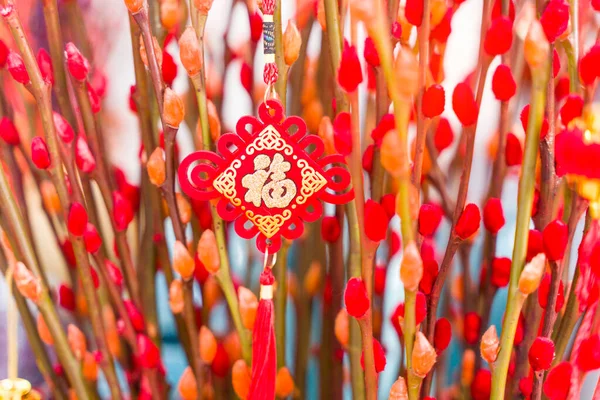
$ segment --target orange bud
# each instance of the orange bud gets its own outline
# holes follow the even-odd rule
[[[243,400],[247,398],[249,392],[251,375],[250,370],[246,363],[243,359],[239,359],[233,364],[232,371],[232,385],[235,392],[238,397]]]
[[[87,302],[84,294],[83,294],[81,289],[77,291],[76,296],[76,305],[77,313],[85,317],[89,315],[89,311]]]
[[[192,213],[192,209],[190,204],[188,200],[180,193],[176,193],[176,201],[180,219],[182,224],[186,225],[191,221]]]
[[[321,269],[321,265],[319,261],[312,261],[305,275],[303,285],[305,290],[309,296],[315,296],[320,288],[320,284],[322,279]]]
[[[163,112],[164,116],[164,123],[174,128],[178,128],[183,120],[185,113],[184,105],[182,100],[171,88],[167,88],[164,93],[163,101],[164,103],[164,108]]]
[[[165,155],[164,151],[161,147],[157,147],[151,154],[146,164],[146,166],[150,182],[154,185],[159,187],[163,185],[166,179],[166,172]]]
[[[174,245],[173,266],[174,270],[180,274],[184,280],[188,280],[192,278],[194,273],[195,265],[194,261],[187,248],[184,244],[177,240]]]
[[[540,284],[543,275],[545,271],[546,261],[546,257],[544,253],[539,253],[528,263],[525,266],[520,276],[518,283],[518,287],[520,292],[526,295],[528,295],[536,291]]]
[[[430,19],[431,23],[430,26],[434,27],[440,23],[444,17],[447,11],[447,5],[445,0],[433,0],[431,3],[431,10]]]
[[[124,0],[124,2],[127,8],[131,14],[135,14],[142,10],[145,4],[145,0]]]
[[[200,15],[207,15],[212,6],[213,2],[213,0],[194,0],[194,5],[198,11]]]
[[[220,297],[221,293],[220,288],[217,282],[215,276],[210,275],[204,283],[203,290],[203,304],[205,305],[206,309],[210,311],[216,303]]]
[[[254,327],[258,305],[258,301],[256,295],[250,290],[242,286],[238,287],[238,295],[240,311],[241,316],[244,327],[250,330]]]
[[[213,274],[216,274],[220,268],[220,259],[218,251],[218,247],[216,242],[216,238],[213,231],[207,228],[202,234],[198,243],[197,249],[198,257],[205,267],[207,271]]]
[[[200,330],[199,336],[200,356],[203,361],[207,364],[211,364],[215,357],[217,350],[217,343],[216,339],[210,329],[203,325]]]
[[[179,6],[177,0],[163,0],[160,4],[160,17],[161,23],[166,30],[171,30],[178,22],[180,14]]]
[[[394,383],[391,388],[389,395],[388,400],[408,400],[408,392],[406,383],[403,377],[401,375]]]
[[[326,16],[325,9],[324,0],[317,0],[317,8],[316,12],[317,16],[317,19],[323,31],[326,31]]]
[[[191,367],[187,366],[179,380],[178,385],[178,390],[179,394],[183,400],[194,400],[198,398],[198,393],[197,382]]]
[[[39,314],[38,314],[36,323],[38,332],[39,335],[41,340],[46,344],[51,346],[54,344],[54,340],[46,323],[41,313]]]
[[[408,175],[408,168],[406,164],[406,154],[402,152],[402,146],[400,138],[398,134],[394,129],[384,135],[381,145],[381,164],[392,177],[397,178]]]
[[[466,387],[470,386],[473,380],[474,376],[475,352],[471,349],[466,349],[463,354],[462,366],[461,377],[461,384]]]
[[[91,382],[95,382],[98,377],[98,365],[96,360],[93,354],[89,352],[86,352],[83,359],[82,365],[82,369],[83,375],[85,379]]]
[[[71,349],[74,355],[77,359],[82,360],[87,352],[87,347],[85,335],[83,333],[78,327],[72,324],[69,324],[67,330],[68,342]]]
[[[423,263],[420,254],[414,241],[411,241],[406,245],[400,267],[400,278],[404,285],[405,289],[414,292],[418,290],[419,283],[423,275]]]
[[[240,344],[239,336],[235,330],[227,335],[223,341],[223,346],[229,358],[229,360],[234,361],[241,359],[242,357],[241,342]]]
[[[209,126],[211,137],[214,143],[218,140],[221,135],[221,124],[218,112],[214,103],[210,100],[207,101],[208,116]]]
[[[547,39],[541,24],[538,19],[533,19],[524,42],[524,56],[531,70],[535,70],[539,69],[547,65],[550,52],[550,45]]]
[[[429,373],[436,361],[437,357],[436,351],[426,338],[422,332],[417,332],[412,355],[412,365],[413,371],[417,376],[424,377]]]
[[[464,295],[464,291],[462,274],[457,274],[454,279],[455,280],[452,280],[450,288],[451,292],[450,292],[452,297],[458,301],[462,301]]]
[[[497,333],[495,325],[491,325],[486,331],[482,337],[480,348],[481,355],[484,360],[490,364],[493,364],[496,360],[499,349],[500,342]]]
[[[103,320],[105,329],[106,337],[108,348],[110,352],[113,356],[118,357],[121,355],[121,338],[118,331],[117,326],[115,315],[110,305],[103,306]]]
[[[322,103],[317,99],[313,99],[306,104],[304,108],[302,116],[306,123],[308,128],[309,132],[316,132],[319,128],[319,124],[324,113]]]
[[[152,36],[153,43],[154,55],[156,58],[158,66],[162,68],[163,57],[162,54],[162,50],[158,41],[156,37]],[[146,68],[149,68],[148,58],[144,41],[140,34],[140,46],[139,50],[140,52],[140,56]]]
[[[283,38],[284,60],[287,65],[290,66],[298,59],[300,49],[302,42],[300,34],[296,25],[292,20],[289,20],[284,33]]]
[[[52,216],[56,215],[60,212],[61,208],[60,201],[55,186],[48,180],[43,180],[40,185],[40,191],[45,210]]]
[[[318,136],[323,140],[325,147],[325,153],[329,155],[337,153],[335,149],[333,128],[331,120],[328,116],[324,116],[321,120],[318,130]]]
[[[196,32],[192,26],[188,26],[182,35],[179,40],[180,56],[181,61],[189,76],[192,77],[200,73],[202,69],[202,55],[200,45],[197,37]]]
[[[418,62],[414,53],[407,47],[401,46],[394,63],[396,78],[396,83],[399,90],[402,95],[408,97],[416,95],[419,89],[418,82],[419,71]]]
[[[181,280],[176,279],[171,282],[169,289],[169,302],[170,308],[173,314],[177,314],[182,313],[184,308],[183,285]]]
[[[277,397],[281,398],[285,398],[289,396],[293,393],[294,389],[294,383],[291,375],[287,367],[281,367],[277,373],[276,378],[276,393]]]
[[[40,280],[21,262],[17,262],[15,265],[13,275],[14,282],[21,295],[30,300],[34,302],[38,301],[42,291]]]
[[[341,346],[345,348],[348,344],[349,340],[349,319],[348,314],[345,308],[341,308],[336,317],[334,325],[334,332],[337,339]]]

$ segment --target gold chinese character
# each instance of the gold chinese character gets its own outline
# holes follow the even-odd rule
[[[282,154],[275,154],[272,161],[268,155],[260,154],[254,160],[254,173],[246,176],[242,179],[242,186],[248,190],[245,195],[245,200],[259,208],[263,200],[267,208],[286,208],[295,196],[297,191],[294,182],[290,179],[286,178],[286,173],[291,169],[291,164],[283,159]],[[270,183],[266,182],[270,179]]]

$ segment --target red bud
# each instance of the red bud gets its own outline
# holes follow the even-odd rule
[[[528,262],[539,253],[543,252],[543,246],[542,233],[534,229],[530,229],[528,236],[528,246],[526,260]]]
[[[445,45],[452,30],[451,24],[453,13],[453,9],[449,7],[446,12],[442,19],[431,31],[430,37],[431,39]],[[436,54],[438,53],[433,53],[430,65],[434,78],[440,75],[434,71],[434,67],[433,66],[437,59],[438,65],[440,56]]]
[[[569,5],[561,0],[551,0],[546,6],[546,7],[540,18],[540,23],[549,42],[552,43],[567,30],[569,21]]]
[[[10,51],[6,45],[1,39],[0,41],[0,69],[5,67],[6,65],[8,56]]]
[[[364,213],[365,223],[365,234],[371,241],[378,242],[385,239],[389,220],[383,207],[378,203],[370,199],[366,201],[364,208]]]
[[[435,132],[434,139],[434,144],[438,152],[441,153],[445,149],[449,147],[453,142],[454,138],[454,134],[448,120],[442,117],[439,121]]]
[[[333,123],[334,139],[334,143],[336,151],[341,154],[345,156],[349,155],[352,151],[352,147],[351,118],[350,114],[347,112],[343,112],[337,115]]]
[[[134,214],[130,203],[120,191],[114,191],[112,195],[113,201],[113,217],[116,227],[118,231],[123,231],[128,228],[129,223],[134,219]]]
[[[382,296],[384,292],[385,288],[387,270],[388,269],[384,266],[379,265],[374,268],[374,291],[377,295]]]
[[[32,160],[35,166],[40,169],[47,169],[50,165],[51,161],[49,152],[45,142],[42,137],[37,136],[32,139],[31,146],[31,154]]]
[[[489,400],[491,392],[491,372],[487,370],[483,369],[479,369],[475,375],[471,384],[471,396],[473,400]]]
[[[75,45],[71,41],[65,45],[65,54],[68,70],[75,80],[82,81],[86,80],[89,72],[90,66],[88,61],[81,53]]]
[[[5,142],[9,145],[14,146],[19,146],[20,142],[19,132],[14,124],[10,119],[6,117],[2,117],[0,121],[0,136],[4,142]]]
[[[495,235],[504,226],[505,222],[502,205],[500,199],[496,198],[489,198],[484,207],[483,214],[483,220],[485,228],[491,233]]]
[[[471,312],[466,313],[464,320],[464,326],[463,333],[465,342],[472,345],[477,343],[479,341],[481,324],[481,317],[475,312]]]
[[[377,67],[380,65],[380,61],[378,53],[373,40],[369,37],[366,37],[364,45],[364,57],[367,63],[373,67]]]
[[[548,260],[553,261],[563,259],[568,239],[568,227],[561,220],[557,219],[549,223],[545,228],[542,235],[543,237],[543,246]]]
[[[381,344],[377,339],[373,338],[373,346],[374,360],[376,373],[379,373],[385,369],[386,363],[386,359],[385,352]],[[364,350],[361,354],[361,358],[360,360],[363,371],[365,367],[364,364]]]
[[[407,21],[411,24],[417,27],[421,25],[423,18],[423,7],[424,2],[420,0],[407,0],[405,6],[405,16]]]
[[[514,134],[509,132],[507,135],[506,139],[505,158],[505,162],[508,167],[517,166],[522,163],[523,152],[520,140]]]
[[[87,212],[82,204],[77,202],[73,202],[69,210],[68,219],[67,224],[69,232],[75,236],[79,237],[83,235],[85,231],[88,221],[88,217]]]
[[[372,144],[368,146],[367,147],[363,153],[362,162],[362,166],[365,171],[371,175],[373,163],[374,147],[376,147]]]
[[[240,72],[240,78],[242,86],[245,88],[248,93],[252,95],[253,81],[254,83],[253,73],[252,68],[245,62],[241,65]]]
[[[474,98],[472,90],[468,84],[464,82],[460,82],[455,88],[452,97],[452,103],[453,109],[457,117],[464,126],[468,126],[476,124],[479,110]]]
[[[92,267],[90,267],[90,272],[93,284],[95,289],[98,289],[100,286],[100,280],[97,271]]]
[[[226,377],[229,371],[230,366],[230,362],[229,357],[225,348],[223,344],[219,342],[215,356],[211,365],[211,370],[216,376],[221,378]]]
[[[555,89],[555,93],[556,101],[557,103],[564,98],[570,93],[570,80],[568,76],[564,76],[560,78],[559,78],[557,83],[556,84]]]
[[[250,21],[250,26],[251,40],[256,43],[262,36],[262,32],[263,24],[262,17],[259,12],[253,12],[255,13],[250,13],[249,17]]]
[[[496,0],[494,3],[492,10],[491,18],[494,19],[498,17],[502,16],[502,1],[500,0]],[[515,8],[514,1],[510,0],[509,5],[509,11],[508,16],[510,20],[514,22],[515,16]]]
[[[492,268],[491,275],[491,284],[499,288],[506,287],[508,284],[510,279],[511,261],[509,258],[503,257],[497,257],[492,260],[491,267]]]
[[[20,55],[16,53],[11,51],[8,56],[7,61],[7,68],[13,79],[22,84],[26,84],[30,83],[30,79],[23,60]]]
[[[540,306],[544,309],[546,309],[550,290],[551,279],[551,275],[548,273],[546,273],[543,278],[538,289],[538,302]],[[562,308],[564,304],[564,285],[561,279],[559,283],[559,289],[557,295],[555,306],[555,312],[559,312]]]
[[[480,213],[478,208],[475,204],[471,203],[466,205],[466,206],[459,218],[456,225],[455,230],[457,236],[464,240],[470,237],[476,233],[479,227],[481,220]]]
[[[423,259],[423,275],[419,283],[419,290],[428,295],[431,293],[433,286],[438,275],[439,271],[438,263],[433,259]]]
[[[420,324],[425,318],[427,314],[427,300],[425,295],[421,292],[417,292],[416,299],[415,309],[416,325]],[[404,318],[405,314],[405,304],[401,303],[397,309],[398,316]]]
[[[423,95],[422,106],[422,111],[424,116],[428,118],[432,118],[437,116],[441,114],[444,110],[445,106],[445,94],[444,89],[440,84],[435,84],[426,89]]]
[[[512,30],[512,23],[509,18],[502,16],[503,17],[498,17],[492,20],[491,24],[486,34],[484,44],[484,49],[487,54],[491,56],[497,56],[506,53],[511,47],[513,35]]]
[[[105,265],[108,275],[109,279],[120,289],[122,287],[124,279],[122,274],[120,270],[115,264],[108,260],[105,260]]]
[[[562,123],[566,126],[574,119],[580,117],[583,113],[583,107],[584,105],[582,97],[576,94],[572,94],[567,97],[565,102],[560,110],[560,115]],[[555,2],[556,0],[552,1]]]
[[[391,33],[393,37],[397,40],[401,40],[400,39],[402,35],[402,27],[400,23],[396,21],[395,20],[392,24],[391,29]]]
[[[321,235],[324,240],[329,243],[334,243],[339,239],[341,232],[341,228],[339,222],[335,216],[324,216],[321,222]]]
[[[95,226],[91,223],[87,223],[84,234],[84,241],[86,249],[88,252],[93,254],[97,252],[102,244],[102,240]]]
[[[527,132],[528,121],[530,106],[528,103],[523,109],[520,114],[520,118],[524,131]],[[540,132],[540,140],[544,139],[548,133],[549,127],[548,121],[546,117],[544,117],[544,118]]]
[[[167,85],[171,86],[177,75],[178,69],[177,65],[174,60],[171,54],[165,50],[163,50],[162,76],[164,81]]]
[[[561,66],[560,59],[558,52],[556,48],[554,48],[553,51],[552,70],[552,77],[555,79],[560,71]]]
[[[600,336],[596,333],[585,339],[581,342],[578,353],[577,352],[576,363],[580,370],[587,372],[598,369],[600,368]]]
[[[94,114],[97,114],[101,109],[101,101],[99,96],[93,86],[88,83],[87,82],[86,86],[91,109]]]
[[[42,77],[46,83],[52,86],[54,85],[54,79],[52,61],[50,56],[44,48],[40,48],[37,54],[37,61]]]
[[[345,91],[350,93],[355,91],[360,83],[363,81],[362,71],[356,48],[353,46],[344,46],[340,63],[340,66],[338,70],[338,83]]]
[[[362,279],[353,277],[349,280],[345,289],[344,300],[348,314],[358,319],[363,317],[370,307],[370,301],[369,301],[365,285]]]
[[[390,131],[395,129],[395,122],[394,115],[388,113],[383,116],[376,127],[375,127],[371,133],[371,137],[375,143],[376,146],[380,146],[384,136]]]
[[[515,95],[516,91],[516,83],[512,74],[511,70],[509,66],[504,64],[500,64],[496,69],[493,76],[492,81],[492,89],[495,96],[498,100],[503,101],[507,101]]]
[[[424,236],[433,236],[438,228],[441,222],[443,215],[443,210],[439,205],[435,204],[422,204],[419,211],[418,220],[418,225],[419,233]]]
[[[133,303],[132,301],[128,300],[124,300],[124,304],[125,308],[134,328],[138,332],[142,332],[145,328],[145,321],[143,316],[137,307]]]
[[[58,292],[58,302],[60,306],[67,310],[72,312],[76,309],[76,305],[75,296],[73,290],[69,287],[63,284],[60,284]]]
[[[452,336],[452,330],[450,322],[445,318],[440,318],[435,322],[434,335],[434,347],[438,354],[444,351],[448,346],[451,340]]]
[[[596,44],[579,60],[579,67],[578,65],[579,74],[581,81],[585,85],[589,85],[593,84],[595,80],[599,75],[597,67],[600,63],[600,45]]]
[[[573,370],[572,365],[568,362],[565,361],[560,363],[550,370],[544,382],[543,389],[544,394],[551,400],[566,400],[571,386],[571,377]]]
[[[96,162],[94,157],[90,150],[88,145],[86,141],[82,136],[78,136],[76,141],[75,154],[76,163],[79,170],[86,173],[90,173],[93,172],[96,166]]]
[[[161,361],[160,358],[160,353],[157,347],[146,335],[138,334],[137,338],[138,354],[138,361],[141,367],[150,369],[158,367]]]
[[[73,129],[63,116],[54,111],[53,118],[56,131],[57,134],[62,141],[67,144],[72,142],[75,136]]]
[[[532,344],[529,350],[528,355],[529,362],[531,366],[534,371],[546,370],[549,369],[554,358],[554,344],[552,340],[548,338],[544,337],[537,337]]]

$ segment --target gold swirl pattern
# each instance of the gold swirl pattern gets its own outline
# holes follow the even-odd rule
[[[243,164],[238,158],[232,162],[230,166],[221,173],[213,182],[213,187],[220,193],[228,199],[229,199],[234,206],[241,206],[241,200],[237,197],[236,185],[237,169]]]
[[[281,151],[290,157],[293,153],[293,148],[283,139],[278,131],[271,125],[270,125],[260,132],[255,140],[246,148],[246,153],[249,155],[253,155],[256,151],[270,150]]]
[[[245,214],[247,218],[255,224],[259,230],[266,238],[270,238],[274,236],[284,224],[288,220],[291,218],[292,214],[290,210],[286,209],[279,215],[255,215],[251,210],[247,210]]]
[[[299,159],[297,163],[298,167],[301,169],[302,183],[300,191],[300,195],[296,198],[296,203],[300,205],[305,203],[308,199],[321,189],[327,184],[327,180],[312,167],[311,167],[307,161],[303,159]]]

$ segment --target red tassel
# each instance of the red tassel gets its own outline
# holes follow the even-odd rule
[[[270,268],[266,267],[262,273],[260,279],[261,286],[260,299],[253,331],[252,362],[252,366],[251,383],[249,391],[248,400],[271,400],[275,398],[275,386],[277,369],[276,342],[274,328],[274,318],[273,289],[274,277]]]

